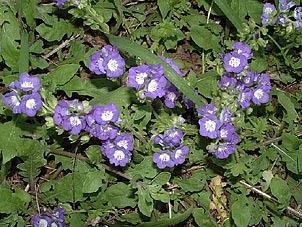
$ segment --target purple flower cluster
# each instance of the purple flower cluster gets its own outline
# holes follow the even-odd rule
[[[69,2],[71,0],[55,0],[56,6],[60,8],[62,8],[64,6],[65,2]]]
[[[160,64],[152,64],[148,65],[143,63],[142,65],[130,68],[128,73],[128,77],[127,86],[135,88],[139,91],[139,96],[142,100],[146,97],[153,99],[158,98],[163,98],[165,105],[169,108],[174,108],[176,101],[179,97],[179,93],[176,87],[167,80],[164,75],[164,67]],[[182,73],[177,65],[173,61],[172,59],[161,56],[161,59],[171,66],[171,68],[175,70],[179,76],[182,76]]]
[[[65,210],[62,208],[57,208],[54,213],[52,213],[46,212],[41,214],[37,214],[32,220],[33,226],[36,227],[66,227],[66,225],[64,219],[64,214]]]
[[[287,3],[287,0],[279,0],[279,10],[278,12],[274,4],[269,3],[265,3],[263,8],[263,12],[261,16],[262,24],[265,25],[270,25],[279,24],[285,26],[291,26],[294,28],[298,29],[302,27],[302,19],[301,21],[302,15],[302,7],[300,6],[297,7],[293,9],[296,5],[295,1],[291,1]]]
[[[75,135],[79,134],[82,130],[88,132],[90,137],[95,137],[102,141],[101,151],[105,156],[109,158],[110,163],[119,166],[124,166],[128,163],[134,146],[132,136],[128,134],[119,134],[120,131],[118,125],[120,122],[119,116],[120,112],[115,104],[108,104],[103,106],[95,105],[92,107],[85,108],[78,100],[60,100],[56,106],[53,118],[55,124],[61,126],[65,131],[69,131],[70,133]]]
[[[27,73],[21,73],[19,80],[14,81],[7,87],[12,90],[4,95],[3,94],[2,100],[5,105],[11,107],[13,114],[24,113],[31,117],[35,116],[38,110],[41,109],[43,103],[40,95],[38,92],[41,86],[39,78],[36,76],[31,76]]]
[[[166,131],[165,131],[163,135],[161,134],[154,137],[154,143],[159,145],[164,149],[158,152],[154,153],[153,157],[153,161],[157,164],[158,168],[163,169],[167,167],[173,167],[177,165],[183,164],[185,162],[186,156],[189,152],[189,147],[181,143],[182,137],[183,139],[183,134],[181,130],[179,128],[173,127]]]
[[[212,139],[216,139],[215,143],[208,151],[215,153],[216,158],[222,159],[226,158],[235,151],[235,146],[240,140],[238,135],[235,131],[235,128],[231,122],[231,118],[233,115],[228,108],[229,107],[224,107],[221,111],[218,118],[218,110],[212,103],[207,105],[199,108],[198,111],[198,115],[202,117],[199,121],[199,125],[200,127],[199,132],[201,136],[208,137]]]
[[[109,45],[105,45],[101,50],[97,51],[93,54],[90,57],[89,69],[93,72],[98,75],[105,74],[110,78],[114,78],[119,77],[124,73],[125,61],[121,56],[117,48],[117,47]]]
[[[269,75],[264,73],[260,74],[247,70],[247,61],[253,56],[251,50],[249,46],[240,42],[236,42],[233,46],[234,50],[230,53],[224,55],[224,64],[225,70],[229,73],[222,76],[221,80],[218,82],[218,86],[221,90],[225,90],[236,99],[239,105],[244,109],[245,109],[251,105],[251,100],[255,105],[260,105],[269,102],[269,95],[271,88],[270,78]],[[244,59],[244,67],[241,66],[239,70],[239,63],[237,68],[231,66],[234,66],[233,62],[242,62],[242,59]],[[239,58],[234,57],[235,53],[238,57]],[[230,58],[231,55],[234,59]]]

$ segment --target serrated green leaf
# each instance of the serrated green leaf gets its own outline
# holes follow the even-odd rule
[[[28,203],[23,201],[24,200],[20,198],[18,194],[18,197],[17,194],[8,189],[3,189],[1,190],[0,191],[0,199],[1,197],[0,204],[0,213],[10,213],[19,212],[23,210],[24,211],[26,210]],[[19,190],[18,191],[19,193]]]
[[[203,227],[216,227],[215,223],[212,217],[209,213],[202,208],[195,208],[193,213],[194,221],[196,222],[198,226]]]
[[[87,156],[91,162],[91,163],[95,164],[99,163],[103,160],[104,160],[101,153],[100,148],[100,146],[98,145],[92,145],[88,147],[85,151],[85,152]]]
[[[132,178],[135,177],[140,176],[142,178],[153,178],[158,174],[158,170],[155,166],[152,159],[152,156],[146,156],[143,161],[134,167],[133,168],[129,168],[128,173]]]
[[[170,1],[168,0],[157,0],[157,4],[159,8],[162,18],[164,19],[167,15],[170,10]]]
[[[278,92],[277,94],[279,103],[283,106],[287,113],[284,118],[285,121],[289,123],[292,123],[298,116],[297,111],[296,113],[295,107],[290,98],[283,92]]]
[[[179,75],[167,64],[157,56],[152,53],[148,50],[144,48],[144,47],[137,44],[128,40],[128,39],[107,34],[107,36],[112,45],[113,45],[117,46],[120,50],[128,52],[131,56],[135,56],[139,57],[144,61],[149,64],[155,64],[159,63],[162,64],[165,70],[165,77],[171,82],[185,95],[191,100],[196,103],[197,106],[202,106],[202,105],[207,103],[207,101],[198,96],[194,93],[194,89],[193,89],[185,82],[183,78],[179,77]]]
[[[297,160],[298,172],[301,173],[302,173],[302,146],[301,144],[298,151],[297,149]]]
[[[48,67],[49,65],[48,63],[44,58],[35,56],[35,55],[30,54],[30,58],[29,56],[31,64],[31,65],[33,69],[38,69],[36,68],[44,69]]]
[[[212,71],[206,72],[206,73],[201,76],[203,77],[198,78],[198,81],[196,85],[199,93],[208,98],[213,98],[213,94],[214,96],[218,89],[217,87],[218,75],[215,69]]]

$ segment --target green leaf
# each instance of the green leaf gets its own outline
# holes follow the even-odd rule
[[[124,183],[120,182],[117,183],[107,188],[107,190],[103,193],[101,197],[104,202],[109,202],[113,205],[112,206],[120,208],[131,207],[133,208],[134,207],[137,205],[137,201],[134,197],[133,191],[130,188],[130,186]]]
[[[5,30],[3,29],[4,30],[2,34],[0,34],[1,40],[1,46],[0,51],[1,49],[1,54],[4,60],[6,65],[10,67],[13,70],[11,71],[18,72],[19,70],[19,66],[15,63],[19,62],[20,50],[19,52],[17,41],[16,43],[13,39],[3,34],[5,34]]]
[[[231,211],[232,217],[237,227],[238,226],[248,226],[249,221],[251,217],[251,213],[248,204],[248,202],[245,196],[243,195],[236,197],[238,198],[235,202],[231,204]]]
[[[216,70],[211,70],[213,71],[209,71],[204,74],[199,78],[198,77],[198,81],[196,85],[199,93],[208,98],[213,98],[213,95],[215,95],[218,89],[217,90],[217,85],[218,75]]]
[[[238,32],[242,31],[244,22],[238,15],[234,13],[233,9],[231,8],[229,0],[214,0],[215,3],[224,14],[230,22],[234,25]]]
[[[150,195],[148,191],[144,189],[143,188],[141,185],[138,185],[138,192],[137,190],[138,198],[138,207],[141,213],[148,217],[152,217],[151,216],[153,209],[153,200]]]
[[[85,178],[83,184],[83,193],[92,193],[97,191],[102,184],[102,180],[105,179],[105,172],[103,171],[94,171],[92,172],[88,172],[85,176]]]
[[[297,119],[298,115],[295,109],[295,107],[290,98],[283,92],[277,92],[278,98],[279,103],[283,106],[287,113],[284,118],[284,119],[287,123],[291,123],[295,120]]]
[[[60,41],[66,33],[68,37],[73,33],[78,31],[77,30],[75,26],[70,22],[69,21],[60,19],[61,20],[54,21],[52,25],[50,26],[43,23],[36,27],[36,31],[45,39],[48,41]]]
[[[185,213],[175,215],[175,216],[169,219],[165,219],[161,220],[161,219],[155,222],[151,222],[143,223],[137,226],[138,227],[165,227],[175,225],[185,221],[192,213],[193,209],[193,207],[191,207],[184,212]]]
[[[115,36],[108,34],[107,35],[107,36],[111,44],[116,46],[123,51],[129,52],[128,53],[132,56],[140,57],[140,58],[147,63],[151,64],[155,64],[159,63],[162,64],[165,70],[165,77],[172,83],[185,95],[191,100],[196,103],[197,107],[207,103],[207,101],[198,96],[194,93],[194,89],[193,89],[186,83],[184,79],[179,76],[171,67],[157,56],[152,53],[148,50],[141,46],[125,38]]]
[[[287,182],[282,179],[278,177],[274,177],[271,181],[270,188],[273,196],[275,196],[280,204],[281,204],[283,208],[287,206],[288,206],[291,196],[292,193],[287,184]]]
[[[157,4],[159,8],[162,18],[164,19],[167,15],[170,10],[170,1],[168,0],[157,0]]]
[[[5,213],[9,214],[10,213],[21,212],[21,211],[25,212],[29,203],[31,199],[28,193],[27,193],[22,190],[18,189],[17,188],[15,192],[13,192],[9,189],[5,189],[8,188],[2,184],[0,188],[0,199],[1,197],[0,204],[0,213]]]
[[[87,156],[91,162],[91,163],[96,164],[97,164],[104,160],[101,154],[100,147],[99,145],[92,145],[88,147],[85,151],[85,152]]]
[[[23,31],[22,33],[21,42],[20,54],[19,61],[19,72],[20,74],[24,72],[28,72],[29,68],[29,47],[28,40],[29,36],[27,32]]]
[[[158,174],[158,170],[155,166],[152,159],[152,156],[146,156],[143,161],[134,167],[133,168],[129,168],[128,173],[132,178],[139,177],[141,177],[138,179],[147,178],[153,178]]]
[[[298,170],[299,173],[302,173],[302,145],[300,145],[299,150],[297,152],[297,156]]]
[[[167,172],[162,172],[154,178],[152,182],[152,184],[165,185],[168,181],[169,183],[169,181],[171,177],[171,173]]]
[[[213,49],[216,53],[220,48],[219,43],[220,39],[216,36],[211,32],[204,26],[193,25],[190,30],[190,35],[194,42],[201,48],[205,50],[209,50]]]
[[[211,213],[205,212],[206,211],[202,208],[195,208],[193,214],[194,220],[197,224],[198,226],[203,227],[216,227],[215,222],[210,214]]]

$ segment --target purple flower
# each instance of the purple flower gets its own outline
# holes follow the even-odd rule
[[[218,83],[218,88],[222,89],[226,89],[231,87],[235,87],[237,83],[237,79],[233,76],[229,75],[223,75],[221,79]]]
[[[276,8],[273,4],[269,3],[265,3],[263,7],[263,12],[261,16],[263,26],[264,25],[265,25],[269,22],[270,18],[270,16],[276,12],[277,12],[276,9]]]
[[[68,115],[63,118],[62,125],[63,129],[67,131],[70,131],[70,133],[76,135],[80,133],[83,128],[84,130],[85,126],[85,117],[83,116],[78,116],[75,114],[70,114],[72,115]]]
[[[244,84],[244,87],[248,87],[252,86],[255,78],[256,78],[257,75],[258,74],[250,71],[247,71],[247,74],[241,78],[241,82],[243,86]]]
[[[128,80],[127,84],[129,87],[133,87],[137,89],[140,89],[144,87],[147,79],[150,74],[150,68],[148,65],[144,64],[136,67],[131,67],[128,72]]]
[[[220,122],[215,115],[209,115],[199,120],[199,122],[198,122],[200,126],[199,132],[201,136],[205,136],[208,137],[212,139],[217,138],[219,131],[219,130],[221,124]]]
[[[115,138],[114,143],[115,144],[117,148],[122,148],[128,151],[132,151],[134,148],[133,138],[132,135],[128,134],[121,134],[123,135],[119,135]]]
[[[107,57],[105,57],[103,62],[102,63],[106,72],[107,76],[111,78],[115,78],[120,76],[124,73],[125,61],[118,52],[111,52],[113,53],[109,53]]]
[[[12,91],[10,92],[9,92],[2,96],[2,100],[5,105],[11,107],[14,114],[21,113],[20,104],[20,99],[17,93],[15,92],[17,91]]]
[[[27,73],[22,73],[20,76],[18,85],[17,87],[26,92],[28,91],[37,92],[40,88],[41,87],[39,78],[36,76],[31,76]]]
[[[42,217],[41,215],[37,214],[37,216],[36,214],[32,220],[32,224],[33,222],[34,227],[51,227],[52,221],[52,219],[50,217],[46,216]]]
[[[104,58],[103,57],[102,51],[98,51],[91,55],[90,56],[89,69],[93,72],[98,75],[105,74],[106,72],[103,65]]]
[[[166,87],[166,92],[164,96],[164,101],[165,105],[169,108],[173,108],[175,107],[175,103],[179,96],[179,92],[178,92],[176,87],[172,84],[167,88]]]
[[[166,167],[173,167],[175,165],[174,160],[174,156],[172,152],[168,150],[163,150],[155,153],[154,152],[153,158],[154,164],[155,162],[158,167],[158,168],[163,169]]]
[[[250,46],[241,42],[237,42],[232,45],[232,47],[235,51],[236,50],[237,53],[243,55],[248,59],[252,58],[253,56],[252,51],[251,53],[251,48],[249,47]]]
[[[35,116],[38,110],[40,110],[42,106],[42,102],[41,97],[39,93],[31,93],[33,94],[25,95],[23,96],[21,100],[20,107],[21,112],[26,114],[27,115],[31,117]]]
[[[195,105],[196,104],[185,96],[183,96],[183,103],[184,103],[186,108],[189,109],[193,108]],[[196,88],[194,91],[196,95],[198,95],[198,91]]]
[[[268,90],[272,89],[271,88],[270,77],[268,74],[262,73],[263,74],[258,74],[260,75],[256,76],[254,80],[260,85],[261,85],[267,89]]]
[[[71,0],[55,0],[57,7],[62,8],[64,6],[65,2],[69,2]]]
[[[154,137],[154,143],[157,144],[161,145],[162,147],[166,147],[165,142],[163,139],[163,135],[158,135]]]
[[[242,91],[241,91],[239,96],[238,103],[243,109],[245,109],[250,106],[250,101],[252,97],[253,93],[251,89],[247,88],[246,88]]]
[[[184,145],[180,145],[179,147],[175,149],[173,153],[174,157],[174,164],[176,165],[183,164],[185,162],[186,156],[189,152],[190,151],[188,146]]]
[[[230,155],[235,152],[235,145],[231,143],[222,143],[218,145],[215,152],[215,156],[220,159],[224,159],[228,157]]]
[[[174,63],[173,59],[164,57],[165,56],[160,56],[160,58],[166,62],[178,75],[182,77],[183,75],[179,67]]]
[[[102,124],[104,124],[103,125],[111,122],[115,122],[118,120],[120,112],[115,104],[108,104],[104,106],[100,106],[96,105],[94,109],[94,117],[97,123]]]
[[[163,76],[159,77],[156,77],[150,80],[146,87],[146,91],[145,89],[144,94],[147,97],[151,97],[149,98],[154,99],[157,97],[161,97],[165,95],[165,88],[167,81],[165,77]]]
[[[108,157],[109,152],[108,154],[108,152],[113,148],[115,148],[115,144],[109,140],[107,140],[103,142],[101,146],[101,151],[104,156]]]
[[[284,25],[289,24],[289,20],[288,20],[287,16],[283,15],[285,14],[280,14],[279,17],[278,17],[276,22],[279,24]]]
[[[264,103],[267,103],[269,100],[269,90],[265,87],[261,85],[259,85],[253,90],[252,101],[255,103],[253,104],[260,105]]]
[[[165,132],[163,137],[163,141],[168,144],[169,147],[173,147],[178,145],[179,144],[180,144],[182,137],[183,139],[183,134],[182,132],[179,128],[173,127],[171,128]]]
[[[231,120],[231,118],[233,115],[230,111],[228,107],[226,106],[225,105],[220,114],[220,122],[223,123],[230,122]]]
[[[294,15],[295,19],[300,20],[302,19],[302,7],[300,6],[296,7],[296,9],[294,11]]]
[[[235,132],[235,130],[234,126],[230,123],[225,123],[227,124],[224,124],[220,127],[219,132],[218,138],[221,140],[231,141],[232,140],[232,136]]]
[[[153,65],[149,65],[150,69],[151,77],[154,78],[160,78],[164,76],[164,69],[162,65],[160,64],[151,64]]]
[[[60,125],[61,125],[64,117],[70,114],[69,111],[69,102],[65,100],[60,100],[56,106],[54,110],[54,112],[53,119],[55,124]]]
[[[117,138],[116,137],[119,131],[119,128],[115,126],[108,124],[102,125],[104,124],[96,124],[94,130],[92,130],[90,131],[91,135],[95,136],[96,137],[101,140],[105,140]]]
[[[230,52],[232,53],[225,54],[224,59],[224,67],[227,72],[230,72],[239,73],[244,70],[247,66],[248,62],[246,61],[248,60],[247,57],[241,54],[239,54],[236,52]]]
[[[111,148],[107,153],[107,158],[108,156],[109,160],[110,163],[115,165],[116,166],[125,166],[129,161],[131,156],[130,152],[122,148]]]
[[[286,11],[291,8],[295,6],[296,5],[295,2],[291,1],[288,3],[287,4],[287,0],[279,0],[279,7],[281,11]]]
[[[217,107],[215,107],[215,106],[211,104],[208,104],[204,106],[198,108],[198,116],[204,116],[204,117],[215,114],[216,110],[217,112]]]

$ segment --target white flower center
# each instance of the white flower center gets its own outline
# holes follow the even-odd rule
[[[118,66],[118,61],[114,59],[110,59],[108,63],[108,68],[109,70],[114,72],[115,71],[117,70]]]
[[[115,150],[114,154],[114,158],[119,161],[123,160],[125,157],[125,155],[123,151],[119,150]]]
[[[48,226],[48,222],[44,219],[40,219],[39,223],[39,227],[47,227]]]
[[[11,96],[11,99],[13,106],[19,106],[20,104],[20,102],[17,96]]]
[[[102,120],[106,121],[110,121],[113,117],[113,112],[111,111],[104,111],[101,115]]]
[[[80,117],[74,116],[70,117],[70,118],[69,122],[70,120],[70,125],[73,127],[77,126],[81,124],[81,122],[79,118]]]
[[[157,90],[158,88],[158,84],[155,80],[151,80],[149,84],[148,85],[148,89],[146,89],[150,92],[153,92]]]
[[[29,109],[35,109],[36,107],[36,103],[35,99],[30,99],[26,101],[26,108]]]
[[[110,131],[112,128],[111,126],[102,126],[101,124],[100,129],[101,131],[106,132]]]
[[[127,150],[128,148],[128,141],[126,140],[122,140],[120,141],[116,144],[120,147],[122,147]]]
[[[164,153],[160,155],[159,158],[162,162],[168,162],[170,160],[170,156],[168,154]]]
[[[177,133],[179,132],[175,131],[171,133],[170,132],[169,137],[174,138],[179,134]]]
[[[230,61],[229,59],[229,64],[230,66],[235,68],[239,66],[240,64],[240,59],[239,58],[231,57]]]
[[[255,98],[259,100],[260,99],[263,97],[264,93],[262,89],[257,89],[255,93],[254,91],[254,96],[257,97]]]
[[[268,7],[269,8],[265,8],[265,13],[267,14],[271,14],[273,12],[272,8]]]
[[[173,92],[168,92],[167,96],[169,100],[174,101],[176,97],[176,94]]]
[[[21,86],[23,88],[33,88],[34,87],[32,82],[28,81],[26,81],[22,83]]]
[[[249,83],[251,79],[249,79],[251,78],[247,76],[245,77],[244,78],[244,83]]]
[[[51,225],[51,227],[58,227],[58,225],[57,224],[53,222]]]
[[[226,138],[228,134],[228,131],[224,129],[221,129],[220,134],[221,138]]]
[[[216,127],[216,125],[215,121],[211,120],[207,120],[209,121],[206,121],[205,126],[206,131],[211,132],[215,131]]]
[[[176,159],[180,157],[182,155],[182,151],[183,150],[179,149],[175,151],[175,157]]]
[[[144,83],[145,79],[148,75],[145,73],[138,73],[135,78],[135,79],[138,85],[139,84],[140,85]]]

